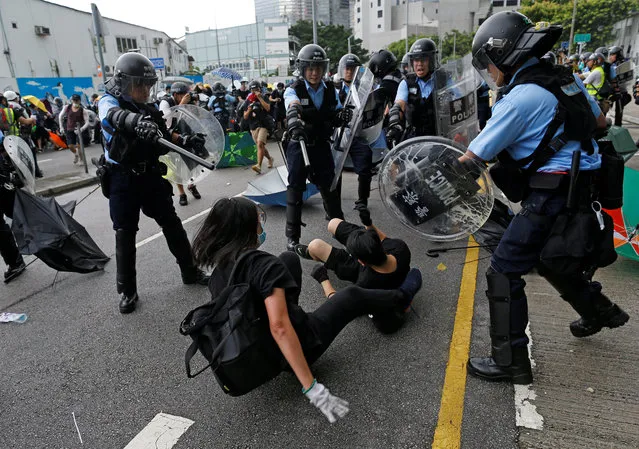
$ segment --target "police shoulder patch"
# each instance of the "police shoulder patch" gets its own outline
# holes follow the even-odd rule
[[[571,82],[571,83],[564,85],[561,86],[561,90],[567,95],[569,96],[573,96],[578,94],[581,93],[581,89],[579,87],[576,82]]]
[[[410,87],[409,92],[414,95],[417,94],[417,88],[411,88]]]
[[[300,100],[302,105],[305,106],[309,105],[309,99],[305,98],[303,98]]]

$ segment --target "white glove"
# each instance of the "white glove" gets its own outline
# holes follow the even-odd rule
[[[303,392],[313,405],[321,411],[328,419],[330,423],[336,422],[337,418],[343,418],[349,411],[348,402],[336,396],[332,395],[324,385],[314,380],[312,385],[309,390]]]

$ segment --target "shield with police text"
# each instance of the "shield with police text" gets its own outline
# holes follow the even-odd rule
[[[335,189],[338,183],[348,155],[348,152],[353,141],[360,133],[363,119],[368,101],[374,85],[374,75],[367,67],[359,66],[354,79],[351,85],[347,98],[343,107],[353,109],[353,116],[348,126],[336,130],[333,138],[333,150],[335,161],[335,175],[331,186],[331,190]],[[374,142],[380,134],[378,134],[370,143]]]
[[[389,151],[380,167],[379,176],[379,188],[382,201],[391,214],[403,224],[427,240],[443,242],[456,240],[466,237],[479,229],[490,216],[494,199],[492,183],[483,163],[472,159],[462,158],[466,150],[462,145],[445,138],[424,136],[406,140]]]
[[[437,132],[439,136],[451,139],[466,146],[477,136],[479,129],[477,110],[477,97],[476,92],[480,84],[480,78],[472,64],[472,56],[469,54],[462,58],[441,65],[434,75],[435,84],[434,89],[436,106]]]
[[[24,185],[24,189],[33,195],[35,192],[35,163],[32,151],[28,144],[22,139],[16,136],[7,136],[4,138],[3,145],[5,150],[9,156],[18,176],[19,176]]]
[[[187,148],[187,150],[200,157],[217,165],[223,155],[225,144],[225,138],[223,129],[213,113],[194,105],[187,104],[172,107],[170,114],[166,116],[167,126],[181,135],[197,134],[204,138],[204,144],[195,148]],[[207,176],[210,171],[191,160],[175,152],[169,152],[158,159],[168,166],[165,178],[177,184],[193,184]]]

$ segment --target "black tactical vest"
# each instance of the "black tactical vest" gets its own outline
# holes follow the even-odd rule
[[[412,73],[407,75],[406,80],[408,91],[408,99],[406,113],[407,122],[409,126],[414,128],[414,131],[417,136],[424,136],[429,135],[433,136],[437,135],[436,117],[435,110],[435,98],[434,91],[426,98],[422,98],[421,90],[418,83],[416,74]]]
[[[306,88],[304,80],[298,80],[292,86],[300,100],[302,108],[302,118],[305,123],[305,130],[310,141],[321,140],[327,140],[332,136],[333,130],[333,121],[336,115],[337,99],[335,95],[335,89],[332,81],[324,81],[325,85],[323,101],[320,110],[316,108]]]
[[[558,102],[558,106],[555,117],[549,126],[540,145],[533,154],[518,163],[525,165],[529,163],[539,151],[549,144],[560,125],[564,123],[564,131],[560,137],[562,141],[574,140],[580,142],[584,150],[591,154],[594,150],[591,140],[597,127],[597,119],[594,115],[586,96],[579,87],[570,68],[551,64],[543,61],[538,64],[525,68],[518,73],[514,82],[500,90],[498,100],[509,93],[515,86],[523,84],[535,84],[545,89],[554,95]]]
[[[154,148],[153,144],[137,139],[135,135],[130,135],[119,130],[114,130],[111,141],[106,144],[106,148],[109,152],[109,158],[125,166],[137,164],[144,162],[151,163],[158,163],[158,155]],[[157,109],[153,103],[147,104],[140,104],[129,102],[119,97],[118,101],[120,108],[135,113],[139,113],[152,118],[164,136],[168,136],[168,131],[163,117],[163,113]]]

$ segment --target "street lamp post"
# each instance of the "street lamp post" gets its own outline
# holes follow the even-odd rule
[[[355,35],[350,35],[347,39],[348,53],[351,53],[351,38],[355,37],[353,36]]]
[[[311,0],[312,6],[312,11],[313,31],[313,43],[317,45],[317,31],[316,10],[316,0]]]
[[[577,0],[573,0],[573,5],[572,22],[569,41],[569,48],[568,50],[569,56],[572,52],[572,47],[574,35],[574,31],[576,19],[577,4]]]

